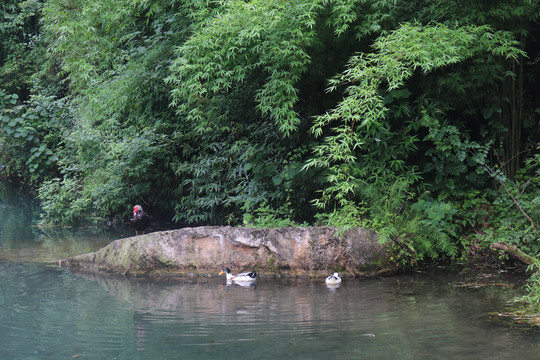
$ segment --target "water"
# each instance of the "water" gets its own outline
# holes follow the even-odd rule
[[[107,234],[45,234],[32,226],[32,206],[25,212],[17,204],[5,205],[0,218],[0,359],[346,359],[539,359],[540,332],[503,323],[489,313],[507,310],[509,300],[520,293],[521,278],[508,274],[462,274],[434,270],[430,272],[376,279],[345,279],[341,287],[329,288],[319,279],[286,279],[260,278],[255,287],[227,286],[225,277],[178,278],[160,282],[147,279],[74,273],[56,267],[53,261],[72,253],[90,251],[112,240]]]

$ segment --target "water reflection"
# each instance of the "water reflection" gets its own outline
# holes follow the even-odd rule
[[[335,292],[337,288],[329,290],[321,280],[300,280],[296,279],[280,280],[262,278],[256,286],[242,286],[226,282],[221,278],[185,278],[161,282],[81,274],[80,276],[101,286],[106,292],[127,305],[133,312],[133,327],[139,349],[149,350],[148,339],[165,326],[175,331],[161,335],[187,350],[194,351],[202,346],[214,358],[223,351],[223,359],[228,352],[236,353],[238,347],[267,351],[271,354],[282,353],[291,354],[298,350],[312,358],[315,352],[320,351],[327,355],[338,350],[332,342],[338,340],[342,334],[362,329],[357,335],[350,333],[349,338],[366,338],[365,334],[371,330],[368,324],[354,320],[363,317],[367,312],[355,310],[356,306],[347,306],[348,299]],[[276,355],[257,355],[254,351],[253,356],[260,358],[272,358]],[[319,343],[310,345],[311,340]],[[358,306],[365,306],[359,301]]]
[[[325,284],[327,288],[328,288],[331,293],[335,293],[336,290],[341,287],[341,283],[339,284]]]
[[[60,258],[97,249],[118,236],[114,234],[48,233],[33,227],[36,211],[33,201],[15,201],[0,185],[0,336],[0,359],[273,359],[277,358],[325,359],[537,359],[540,348],[539,331],[523,331],[494,322],[488,315],[493,311],[502,311],[519,290],[511,276],[502,274],[486,276],[433,271],[429,273],[378,279],[346,279],[338,286],[325,285],[324,280],[259,278],[254,287],[227,283],[223,277],[177,278],[166,281],[69,272],[52,265],[39,265],[36,261],[53,262]]]
[[[479,290],[456,287],[447,276],[402,277],[395,279],[363,280],[350,280],[338,287],[329,288],[320,280],[260,278],[256,287],[245,287],[229,284],[221,278],[181,278],[163,283],[138,279],[104,277],[86,274],[83,278],[98,283],[108,293],[122,302],[127,303],[134,313],[134,326],[141,348],[148,349],[144,344],[150,335],[161,331],[165,323],[172,332],[164,336],[184,349],[205,348],[203,352],[212,357],[221,354],[220,350],[235,353],[235,347],[264,350],[269,355],[251,354],[258,358],[272,358],[276,355],[299,356],[310,358],[356,358],[360,355],[378,359],[417,358],[423,354],[431,354],[432,358],[451,358],[457,353],[461,359],[475,359],[488,352],[500,359],[515,358],[515,350],[501,350],[500,341],[518,341],[512,334],[490,322],[487,314],[491,309],[503,307],[512,287]],[[530,349],[521,353],[525,359],[531,354]],[[481,351],[477,347],[478,342],[485,344]]]
[[[5,260],[27,262],[37,262],[54,263],[60,259],[96,250],[106,245],[116,238],[122,237],[121,233],[96,229],[92,230],[76,231],[69,229],[49,229],[39,228],[37,224],[40,209],[38,204],[32,197],[20,190],[8,184],[0,182],[0,260]]]
[[[272,359],[276,357],[322,359],[416,359],[421,358],[444,359],[475,359],[482,358],[505,359],[535,359],[539,350],[540,338],[539,333],[516,331],[490,321],[488,312],[503,308],[517,290],[511,286],[490,286],[475,288],[458,286],[463,279],[457,275],[429,274],[372,280],[348,279],[339,287],[328,288],[323,280],[259,278],[256,287],[244,287],[227,283],[222,277],[198,278],[179,278],[161,281],[80,273],[74,274],[55,267],[0,261],[0,348],[0,358],[15,359],[57,359],[61,358],[124,359],[186,358],[209,359]],[[512,284],[508,279],[497,277],[496,282]]]
[[[240,287],[256,289],[256,286],[257,288],[256,282],[242,282],[244,281],[237,282],[230,280],[227,279],[226,282],[226,286],[230,287],[233,286],[240,286]]]
[[[21,190],[0,181],[0,245],[4,248],[16,247],[22,239],[28,239],[34,237],[33,229],[32,225],[37,216],[38,209],[37,204],[32,198],[23,192]]]

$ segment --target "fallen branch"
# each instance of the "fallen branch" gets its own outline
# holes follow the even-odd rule
[[[530,256],[515,246],[502,243],[495,243],[491,245],[490,244],[490,248],[494,250],[501,250],[505,252],[510,256],[515,259],[516,259],[525,264],[530,265],[536,261],[535,257]]]

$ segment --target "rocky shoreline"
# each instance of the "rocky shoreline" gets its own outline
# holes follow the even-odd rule
[[[336,228],[326,227],[252,228],[227,227],[196,227],[150,233],[145,235],[116,240],[98,251],[60,260],[59,265],[70,270],[87,271],[139,276],[202,276],[214,275],[225,265],[235,272],[254,270],[263,276],[321,277],[337,270],[345,276],[374,276],[390,271],[385,246],[379,243],[377,234],[370,230],[355,227],[340,234]]]

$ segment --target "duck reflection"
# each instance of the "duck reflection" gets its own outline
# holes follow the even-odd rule
[[[119,276],[103,276],[92,273],[79,272],[78,276],[97,283],[112,296],[125,303],[126,307],[142,315],[135,322],[135,329],[137,336],[138,348],[146,348],[148,333],[154,323],[181,323],[187,326],[193,326],[194,324],[225,323],[235,319],[239,321],[257,322],[261,317],[273,319],[273,314],[286,314],[290,321],[298,321],[303,324],[308,324],[315,319],[333,319],[336,307],[319,307],[320,301],[326,301],[324,295],[337,295],[343,292],[342,284],[325,284],[327,291],[321,291],[321,282],[308,279],[268,279],[262,283],[226,282],[217,277],[183,277],[163,279],[141,278],[134,278]],[[337,309],[347,308],[346,304],[342,304]],[[192,328],[194,332],[204,328]]]
[[[257,286],[255,282],[236,282],[231,280],[227,280],[226,282],[226,286],[228,287],[232,287],[235,285],[245,288],[257,289]]]
[[[341,283],[337,283],[339,284],[325,284],[328,289],[329,289],[330,293],[335,293],[337,289],[341,287]]]

